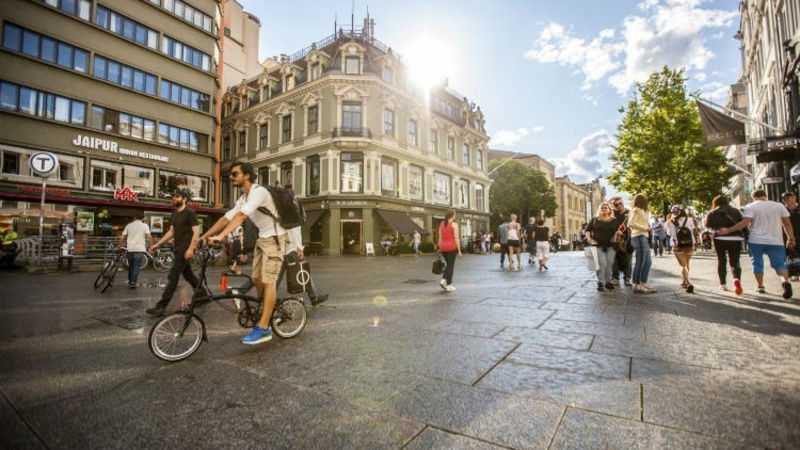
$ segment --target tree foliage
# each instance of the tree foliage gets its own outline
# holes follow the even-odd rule
[[[646,82],[636,84],[636,91],[624,109],[625,115],[618,129],[618,143],[611,158],[613,170],[607,181],[617,189],[631,194],[644,193],[649,199],[653,209],[674,204],[690,205],[701,212],[707,210],[713,197],[719,194],[727,184],[731,174],[725,163],[726,159],[720,148],[706,148],[698,112],[694,100],[688,99],[685,85],[686,79],[683,70],[673,70],[665,66],[661,71],[651,74]]]
[[[507,216],[511,213],[519,214],[521,220],[527,220],[527,217],[534,216],[538,217],[540,211],[544,209],[545,217],[554,217],[557,205],[553,189],[549,184],[544,174],[537,170],[529,168],[517,161],[510,161],[499,168],[490,175],[493,180],[490,192],[490,209],[492,213],[492,227],[496,226],[497,219],[500,215]],[[490,163],[489,167],[490,171],[502,162],[495,160]]]

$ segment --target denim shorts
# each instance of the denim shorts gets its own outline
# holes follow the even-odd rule
[[[752,266],[753,273],[760,274],[764,274],[764,265],[763,256],[765,252],[770,259],[770,265],[776,272],[780,271],[787,270],[786,255],[786,248],[782,245],[774,245],[749,243],[748,248]]]

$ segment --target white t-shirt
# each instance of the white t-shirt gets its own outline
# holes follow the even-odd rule
[[[667,223],[667,234],[670,236],[673,246],[677,245],[677,237],[678,229],[684,227],[684,226],[692,232],[692,239],[693,243],[697,243],[693,230],[696,228],[696,224],[694,220],[688,216],[686,217],[681,217],[677,219],[677,227],[671,219]]]
[[[750,234],[748,239],[750,243],[766,245],[784,245],[783,238],[782,218],[787,218],[791,215],[783,204],[771,201],[757,200],[745,206],[743,217],[753,219],[749,227]]]
[[[126,226],[123,231],[123,236],[127,237],[126,247],[129,252],[146,252],[146,235],[151,233],[148,225],[137,219],[127,225]]]
[[[285,234],[286,230],[269,216],[258,211],[258,207],[264,207],[277,217],[277,211],[273,201],[272,196],[265,187],[255,184],[251,188],[249,194],[243,194],[236,202],[233,208],[226,213],[224,217],[229,221],[233,219],[238,212],[241,212],[249,217],[257,227],[259,231],[259,238],[268,238],[274,236],[279,236]]]

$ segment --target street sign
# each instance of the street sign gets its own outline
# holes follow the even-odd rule
[[[28,163],[31,169],[38,175],[44,177],[48,177],[58,169],[58,157],[54,153],[46,152],[36,152],[30,156]]]
[[[783,178],[781,177],[766,177],[761,180],[762,185],[763,184],[775,184],[783,182]]]

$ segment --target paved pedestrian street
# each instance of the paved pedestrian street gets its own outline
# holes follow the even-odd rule
[[[0,273],[3,297],[0,303],[0,421],[5,448],[580,448],[800,448],[800,284],[795,284],[795,299],[783,301],[776,276],[767,275],[767,295],[754,296],[754,283],[745,264],[745,294],[740,297],[717,289],[715,256],[710,252],[693,259],[696,294],[682,292],[673,257],[655,258],[651,279],[656,295],[633,295],[629,288],[613,293],[597,293],[592,270],[581,252],[556,253],[546,273],[525,266],[521,272],[500,271],[497,256],[468,255],[456,262],[455,293],[443,293],[430,269],[430,257],[321,257],[309,259],[318,289],[332,296],[322,307],[309,308],[309,323],[299,337],[246,347],[238,342],[245,333],[230,311],[213,304],[202,311],[210,339],[187,361],[169,364],[152,357],[145,342],[153,321],[142,312],[157,301],[159,274],[148,270],[141,276],[146,285],[133,292],[124,286],[124,273],[108,294],[92,291],[93,273],[39,275]],[[185,285],[176,297],[188,295]]]

